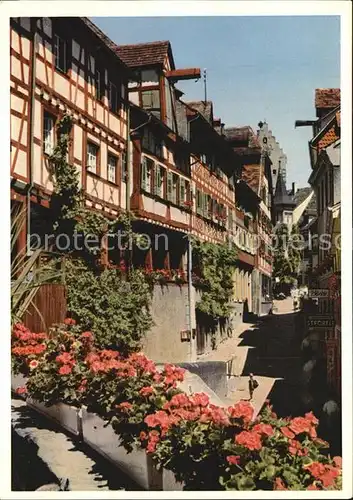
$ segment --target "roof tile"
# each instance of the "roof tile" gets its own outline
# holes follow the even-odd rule
[[[315,107],[318,109],[328,108],[329,109],[334,108],[340,104],[340,88],[321,88],[315,90]]]
[[[167,55],[170,50],[170,41],[155,41],[153,42],[129,45],[120,45],[116,47],[116,51],[120,58],[130,67],[137,68],[135,67],[159,64],[164,64]]]

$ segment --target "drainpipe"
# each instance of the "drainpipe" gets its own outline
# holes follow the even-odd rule
[[[188,325],[190,332],[190,362],[195,362],[197,358],[196,339],[196,327],[195,308],[195,304],[193,299],[192,278],[192,255],[191,232],[188,238],[188,291],[189,313],[189,325]]]
[[[130,156],[131,158],[130,151],[130,106],[129,99],[127,99],[127,118],[126,149],[126,211],[130,212]]]
[[[30,125],[29,123],[30,131],[30,144],[29,142],[30,150],[29,175],[29,184],[27,192],[27,255],[31,255],[30,244],[30,226],[31,204],[31,194],[33,186],[33,174],[34,152],[34,132],[35,100],[35,91],[36,69],[36,62],[37,40],[37,22],[38,18],[34,18],[32,19],[33,38],[33,49],[31,65],[31,102]]]

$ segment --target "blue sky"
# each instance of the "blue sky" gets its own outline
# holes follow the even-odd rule
[[[310,168],[307,142],[310,138],[311,128],[294,128],[295,119],[315,119],[314,98],[314,89],[321,87],[340,87],[340,17],[326,16],[298,16],[260,17],[199,17],[91,18],[117,44],[138,43],[159,40],[171,41],[176,68],[191,67],[207,68],[207,89],[208,99],[213,101],[215,117],[220,117],[226,126],[251,125],[255,130],[259,121],[265,119],[288,157],[287,176],[288,188],[294,180],[299,188],[305,186],[310,173]],[[179,82],[177,86],[185,93],[184,100],[201,100],[204,95],[203,82],[199,81]]]

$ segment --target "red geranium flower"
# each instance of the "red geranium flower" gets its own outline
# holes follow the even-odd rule
[[[305,414],[305,419],[307,420],[314,425],[318,425],[319,421],[315,416],[312,411],[310,412]]]
[[[336,467],[340,468],[341,470],[342,466],[342,457],[338,456],[334,456],[336,457],[333,457],[333,462],[335,463]]]
[[[27,392],[27,388],[25,387],[20,387],[16,389],[16,393],[20,395],[22,394],[26,394]]]
[[[305,432],[309,432],[311,427],[310,422],[306,419],[302,417],[296,417],[290,422],[289,426],[290,430],[294,432],[294,434],[300,434]]]
[[[74,319],[70,318],[66,318],[64,321],[64,324],[68,326],[71,326],[76,325],[76,321]]]
[[[236,443],[241,445],[249,449],[250,450],[260,450],[262,447],[261,439],[259,434],[255,432],[243,431],[240,434],[236,435],[235,440]]]
[[[37,368],[38,364],[39,366],[39,362],[37,360],[34,360],[30,361],[29,365],[30,369],[34,369]]]
[[[144,387],[139,391],[140,395],[145,397],[150,395],[154,393],[154,388],[150,386],[148,387]]]
[[[128,402],[123,402],[116,406],[119,406],[117,407],[124,411],[128,411],[132,408],[132,404]]]
[[[93,336],[92,332],[86,331],[81,334],[81,338],[84,339],[89,340],[93,340]]]
[[[254,413],[254,409],[253,407],[249,402],[245,401],[240,401],[233,406],[228,408],[228,412],[231,418],[241,418],[245,420],[246,421],[250,421],[252,418]]]
[[[230,455],[226,457],[226,461],[227,460],[229,464],[234,465],[238,465],[240,462],[240,456]]]
[[[252,430],[259,433],[270,437],[271,436],[274,434],[274,431],[271,425],[262,423],[259,423],[254,426]]]
[[[60,375],[67,375],[71,373],[72,369],[73,368],[69,365],[65,364],[64,365],[60,367],[59,372]]]
[[[293,439],[295,436],[296,435],[287,428],[289,427],[282,427],[280,430],[282,434],[286,437],[290,439]]]

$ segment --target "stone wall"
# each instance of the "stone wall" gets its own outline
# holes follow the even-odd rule
[[[181,331],[189,329],[187,322],[188,294],[188,289],[187,285],[180,286],[173,284],[169,284],[165,286],[155,285],[153,294],[153,298],[151,308],[152,317],[155,324],[146,335],[143,341],[142,350],[148,357],[157,362],[163,362],[176,363],[189,361],[190,357],[190,341],[185,340],[181,340]]]

